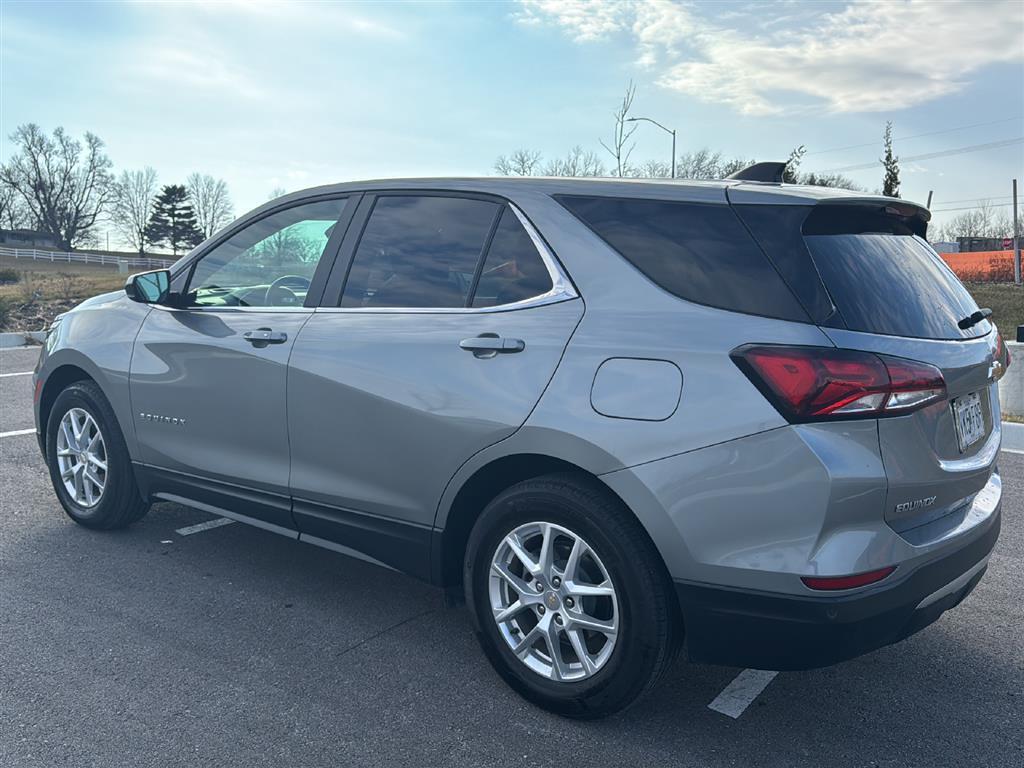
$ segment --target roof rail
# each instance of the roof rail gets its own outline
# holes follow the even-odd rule
[[[782,183],[785,169],[788,163],[784,162],[759,162],[737,171],[727,176],[726,179],[744,181],[751,181],[777,183]]]

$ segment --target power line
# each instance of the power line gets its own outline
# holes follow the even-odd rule
[[[952,211],[971,210],[977,210],[982,206],[965,206],[967,207],[943,208],[936,208],[930,209],[932,213]],[[988,205],[987,208],[1002,207],[1012,207],[1013,203],[1009,202],[1007,203],[1001,203]]]
[[[954,203],[975,202],[982,202],[996,200],[1007,200],[1011,198],[1011,195],[993,195],[989,196],[983,196],[974,198],[951,200],[943,200],[937,204],[946,205]]]
[[[907,162],[931,159],[953,155],[1006,147],[1024,142],[1024,136],[1011,139],[992,142],[913,156],[898,157],[899,162]],[[878,167],[881,161],[830,169],[824,172],[831,173],[871,169]]]
[[[1017,116],[1019,117],[1007,118],[998,120],[979,123],[936,131],[924,133],[903,137],[894,137],[894,141],[907,141],[919,138],[943,134],[979,127],[983,127],[1008,122],[1024,120],[1024,116]],[[836,148],[804,153],[807,156],[837,152],[858,148],[878,146],[880,142],[876,141]]]

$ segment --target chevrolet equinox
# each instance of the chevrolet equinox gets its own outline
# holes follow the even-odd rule
[[[94,297],[53,321],[35,376],[35,423],[56,496],[71,519],[90,528],[114,530],[139,520],[154,501],[173,501],[404,572],[465,595],[484,653],[506,682],[530,701],[563,715],[594,718],[622,709],[654,685],[681,647],[692,661],[781,670],[826,666],[892,643],[919,630],[964,599],[981,579],[1000,528],[1000,410],[996,383],[1010,359],[995,326],[925,240],[929,211],[903,200],[778,183],[781,164],[762,164],[715,182],[568,179],[425,179],[348,183],[289,194],[245,215],[165,270],[134,275],[121,292]]]

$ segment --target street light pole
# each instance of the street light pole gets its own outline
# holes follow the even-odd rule
[[[644,117],[630,117],[625,120],[631,122],[643,121],[652,123],[672,136],[671,178],[676,178],[676,129],[670,129],[658,122],[650,118]]]

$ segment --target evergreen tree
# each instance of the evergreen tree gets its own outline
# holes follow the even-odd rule
[[[899,197],[899,174],[898,157],[894,156],[893,151],[892,122],[888,120],[884,135],[884,157],[880,160],[885,170],[882,194],[886,196]]]
[[[155,245],[163,245],[170,248],[176,257],[180,251],[189,249],[200,243],[204,238],[198,227],[195,215],[185,185],[165,185],[154,202],[153,209],[145,231],[147,241]]]

